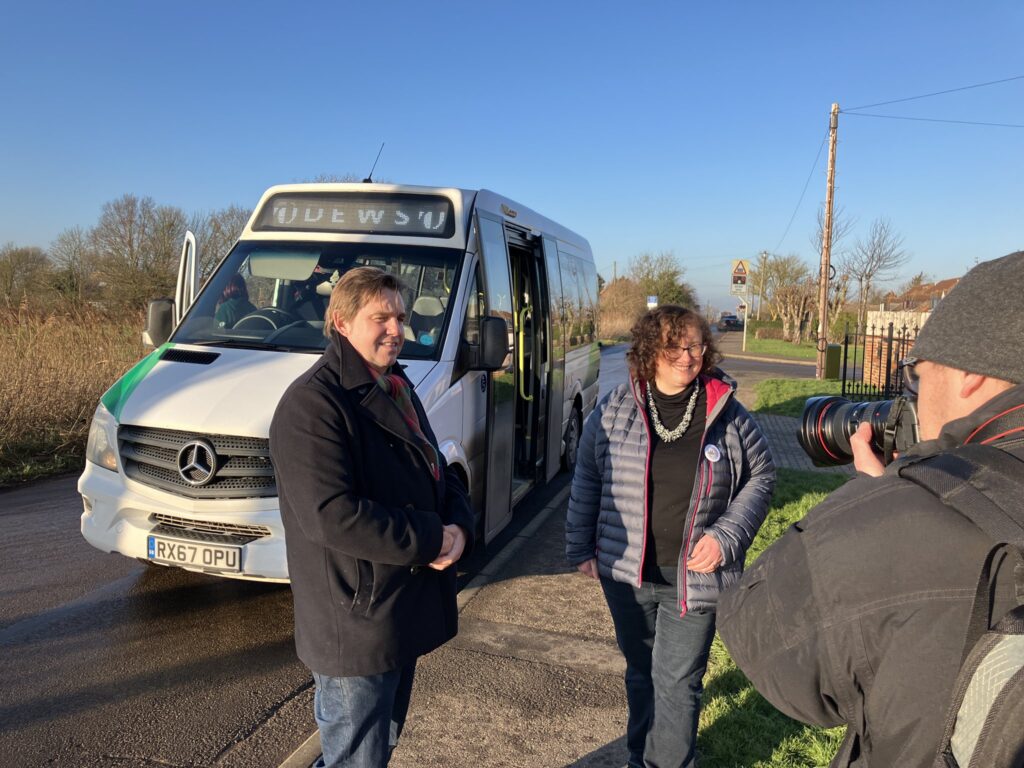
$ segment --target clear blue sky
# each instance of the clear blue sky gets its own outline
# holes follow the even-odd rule
[[[826,186],[823,150],[801,206],[795,207],[827,129],[831,102],[844,109],[1023,75],[1024,5],[1018,1],[964,2],[538,2],[150,2],[57,3],[40,0],[6,6],[0,34],[0,243],[46,247],[64,228],[95,225],[103,203],[130,192],[195,213],[235,204],[251,207],[269,184],[369,170],[381,142],[387,142],[375,176],[395,182],[494,189],[587,236],[606,279],[641,251],[674,251],[703,302],[725,310],[736,306],[728,294],[731,259],[755,257],[763,248],[817,262],[810,240]],[[852,241],[878,216],[889,217],[913,257],[903,277],[922,271],[937,279],[961,274],[975,262],[1024,248],[1024,130],[840,115],[836,203],[858,221]],[[1024,125],[1024,79],[866,110],[878,114]]]

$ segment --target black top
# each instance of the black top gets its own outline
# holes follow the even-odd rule
[[[643,580],[659,582],[663,580],[658,566],[677,568],[686,534],[691,497],[693,493],[706,419],[707,401],[705,388],[701,387],[690,425],[681,437],[669,443],[664,442],[657,436],[648,406],[648,418],[651,423],[651,448],[650,475],[648,481],[648,508],[647,539],[644,557]],[[660,393],[653,382],[649,382],[661,422],[670,432],[681,423],[693,392],[693,383],[681,392],[671,396]]]

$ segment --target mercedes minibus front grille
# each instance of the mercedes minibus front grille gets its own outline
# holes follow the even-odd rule
[[[276,481],[269,451],[269,441],[261,438],[219,435],[122,425],[119,430],[119,441],[122,464],[128,477],[138,482],[186,497],[199,499],[222,498],[252,498],[273,497],[277,495]],[[186,476],[194,480],[195,472],[183,473],[179,470],[182,465],[178,454],[193,441],[201,441],[213,449],[215,456],[215,470],[209,481],[198,485],[186,480]]]
[[[228,523],[202,520],[158,513],[150,515],[150,521],[158,525],[149,532],[153,534],[220,544],[243,545],[271,535],[270,529],[265,526]]]

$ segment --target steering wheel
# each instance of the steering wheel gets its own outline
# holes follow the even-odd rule
[[[285,325],[295,322],[295,318],[286,311],[272,307],[265,307],[247,315],[236,322],[233,328],[238,329],[250,328],[256,330],[269,326],[269,330],[276,330]]]

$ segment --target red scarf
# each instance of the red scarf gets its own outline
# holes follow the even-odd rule
[[[375,381],[389,396],[396,405],[404,420],[420,443],[423,451],[428,461],[432,475],[435,481],[440,480],[440,471],[437,451],[425,435],[421,427],[417,412],[413,403],[410,385],[404,378],[396,374],[382,374],[373,367],[367,364],[367,368],[373,376]]]

